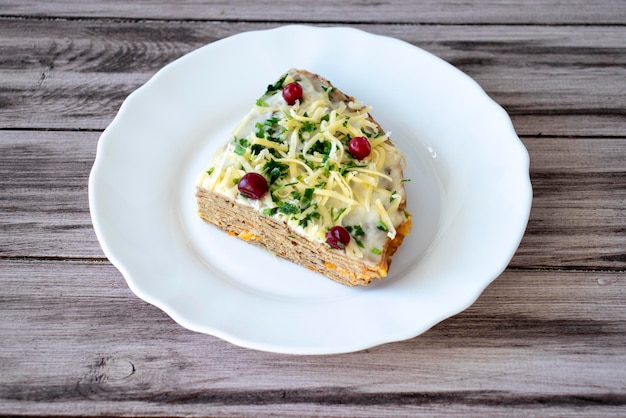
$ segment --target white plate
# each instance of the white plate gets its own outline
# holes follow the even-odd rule
[[[163,310],[184,327],[216,336],[241,346],[267,351],[300,354],[323,354],[349,352],[417,336],[435,324],[467,308],[508,265],[525,231],[532,199],[528,153],[516,135],[508,116],[474,81],[439,58],[402,41],[347,28],[288,27],[244,33],[209,44],[169,64],[127,98],[113,122],[101,136],[89,183],[89,199],[94,228],[107,257],[123,274],[132,290],[141,298]],[[408,208],[414,215],[414,230],[395,256],[389,277],[366,288],[348,288],[273,256],[203,223],[196,214],[194,192],[196,176],[206,165],[217,146],[228,138],[231,130],[270,83],[291,67],[303,68],[327,77],[339,88],[373,107],[372,113],[407,156]]]

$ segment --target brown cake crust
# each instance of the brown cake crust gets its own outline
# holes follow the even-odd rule
[[[331,248],[327,245],[311,241],[290,229],[286,223],[261,214],[253,208],[237,204],[226,197],[197,187],[198,214],[204,221],[214,225],[231,235],[267,250],[281,257],[347,286],[368,285],[376,278],[384,278],[387,274],[392,256],[410,231],[411,225],[410,216],[397,230],[396,237],[385,245],[380,263],[374,266],[346,257],[343,251]]]

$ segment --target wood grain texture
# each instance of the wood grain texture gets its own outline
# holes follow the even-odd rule
[[[112,119],[125,97],[148,80],[158,70],[175,59],[203,45],[243,31],[265,29],[277,26],[267,23],[182,22],[63,20],[40,21],[5,19],[0,27],[0,55],[8,57],[0,63],[0,129],[104,129]],[[626,27],[581,27],[573,31],[571,27],[481,26],[432,26],[354,25],[370,32],[399,38],[435,54],[454,65],[478,81],[488,94],[511,114],[516,128],[521,135],[620,135],[626,126],[626,49],[622,40],[626,38]]]
[[[314,4],[308,1],[232,0],[225,1],[187,0],[172,2],[157,0],[146,0],[139,2],[125,2],[113,0],[75,0],[53,3],[41,0],[16,1],[4,1],[0,15],[11,16],[41,16],[158,19],[196,20],[298,22],[339,23],[362,22],[424,23],[521,24],[623,24],[626,20],[626,11],[621,0],[605,0],[593,2],[574,0],[568,2],[535,0],[511,1],[485,1],[429,0],[417,2],[409,0],[373,1],[346,0],[339,2],[328,0],[318,0]]]
[[[14,413],[92,414],[100,412],[126,414],[132,410],[148,415],[168,414],[195,415],[222,413],[267,413],[294,416],[322,411],[354,416],[397,415],[419,413],[511,413],[522,409],[543,415],[554,411],[561,414],[610,416],[625,407],[623,366],[626,356],[623,347],[626,325],[624,321],[626,282],[615,274],[584,272],[507,271],[491,285],[470,309],[441,323],[418,338],[339,356],[285,356],[238,348],[213,337],[189,332],[178,326],[162,312],[134,297],[115,268],[106,263],[17,261],[1,261],[4,274],[3,285],[12,295],[0,297],[0,333],[12,335],[11,341],[1,340],[0,406]],[[41,292],[43,284],[50,290]]]
[[[512,262],[511,267],[535,266],[541,268],[583,268],[626,271],[626,164],[626,138],[527,138],[523,137],[531,158],[530,173],[534,191],[533,207],[525,237]],[[87,199],[88,178],[95,156],[99,132],[0,131],[0,209],[5,213],[0,223],[4,237],[0,242],[0,257],[18,258],[57,257],[80,258],[99,258],[103,255],[92,228]]]
[[[0,257],[54,257],[58,258],[103,257],[91,223],[88,201],[88,177],[95,158],[95,152],[99,133],[16,131],[0,131],[0,210],[3,215],[0,219]]]
[[[522,243],[511,265],[518,266],[589,268],[594,263],[597,268],[626,271],[626,163],[626,138],[523,138],[531,157],[530,171],[533,188],[533,205],[527,230]]]
[[[0,1],[0,341],[0,416],[459,416],[626,417],[626,104],[626,8],[622,0],[582,1],[362,1],[177,1],[146,0],[139,2],[79,0],[60,1]],[[530,155],[534,200],[526,234],[509,266],[467,310],[442,322],[418,337],[349,354],[325,356],[288,356],[249,350],[182,328],[160,310],[132,294],[120,272],[105,258],[91,225],[87,185],[100,133],[113,119],[123,100],[167,63],[206,44],[243,31],[266,29],[290,23],[348,26],[404,40],[441,57],[476,80],[508,112]]]

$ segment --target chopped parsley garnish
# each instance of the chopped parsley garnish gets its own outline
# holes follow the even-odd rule
[[[305,121],[302,126],[301,131],[310,133],[316,130],[317,125],[315,122],[311,121]]]
[[[258,122],[254,124],[256,129],[255,134],[257,138],[264,138],[270,141],[278,143],[282,143],[283,142],[280,137],[285,131],[278,125],[279,119],[274,117],[266,120],[262,123]]]
[[[269,184],[273,184],[277,180],[284,174],[289,167],[287,164],[281,163],[271,158],[268,162],[266,162],[263,168],[263,172],[269,179]]]
[[[255,144],[251,146],[251,154],[255,156],[259,155],[264,149],[268,149],[269,153],[276,158],[281,158],[279,151],[274,148],[264,146],[264,145],[259,144]]]
[[[279,212],[285,214],[293,214],[298,213],[300,212],[300,208],[296,205],[291,203],[285,202],[287,203],[282,203],[278,209]]]
[[[370,249],[371,253],[378,255],[380,255],[382,253],[380,249],[373,247]]]
[[[268,103],[264,99],[265,97],[270,96],[281,90],[283,87],[284,82],[288,74],[284,74],[276,83],[268,85],[266,91],[263,96],[256,100],[256,105],[260,107],[269,107]]]
[[[273,207],[271,208],[266,208],[262,210],[262,214],[267,216],[271,216],[275,215],[278,210],[278,207]]]
[[[319,219],[321,215],[320,214],[319,212],[314,211],[309,213],[300,220],[299,223],[300,226],[305,227],[309,224],[308,223],[314,219]]]
[[[316,170],[318,168],[314,162],[305,158],[303,155],[299,155],[299,158],[304,161],[307,166],[312,170]]]
[[[347,226],[345,227],[347,231],[351,234],[356,243],[360,248],[364,248],[364,244],[362,243],[361,239],[365,237],[365,233],[360,225],[355,225],[351,226]]]
[[[255,135],[259,138],[264,138],[265,136],[265,125],[258,122],[255,124],[255,128],[258,130],[255,133]]]
[[[287,183],[281,184],[274,188],[273,190],[276,191],[281,190],[285,188],[299,183],[297,182],[290,182],[292,183]],[[293,193],[297,193],[297,191],[292,191],[292,196],[293,194]]]
[[[346,210],[348,208],[336,208],[332,207],[330,211],[333,222],[336,222],[340,217]]]
[[[372,128],[367,127],[365,128],[361,128],[361,132],[367,137],[371,139],[380,137],[383,133],[377,130],[373,131],[372,132]]]
[[[339,170],[340,174],[343,176],[349,172],[351,168],[366,168],[367,166],[368,165],[359,164],[354,160],[347,162],[347,164],[342,165]],[[349,152],[348,155],[350,155]]]
[[[306,188],[304,194],[300,199],[302,207],[302,210],[304,210],[310,206],[313,195],[314,189],[312,188]]]
[[[321,88],[329,95],[335,90],[335,88],[331,86],[323,86],[322,84]]]
[[[345,227],[348,232],[352,235],[356,237],[361,237],[365,236],[365,233],[360,225],[356,225],[352,226],[347,226]]]
[[[328,156],[329,155],[332,148],[332,144],[328,141],[322,141],[318,140],[309,150],[312,154],[313,153],[317,152],[326,156]]]
[[[382,230],[380,231],[388,232],[388,227],[381,221],[383,220],[379,220],[377,225],[377,229]]]
[[[214,171],[215,170],[214,167],[212,167],[208,169],[207,172],[208,175],[211,175]]]
[[[276,83],[268,85],[267,88],[265,95],[268,95],[273,94],[282,89],[283,87],[284,82],[287,77],[288,74],[284,74]]]
[[[253,146],[252,144],[251,151],[252,155],[256,155],[260,154],[262,150],[266,148],[262,145],[258,144],[254,144]]]
[[[248,140],[244,138],[242,138],[237,140],[238,143],[237,143],[235,148],[233,152],[236,154],[241,156],[245,154],[246,148],[248,145]]]

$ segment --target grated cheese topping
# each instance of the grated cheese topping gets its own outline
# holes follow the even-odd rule
[[[406,199],[402,175],[404,156],[390,143],[388,134],[381,132],[379,126],[370,120],[371,107],[364,106],[354,100],[347,102],[333,94],[335,88],[327,80],[308,76],[292,69],[284,75],[259,98],[254,107],[232,132],[232,138],[218,149],[208,167],[198,178],[197,186],[223,195],[241,204],[253,207],[265,216],[270,216],[285,222],[296,232],[320,243],[326,242],[326,233],[332,226],[343,225],[353,237],[345,249],[347,255],[374,265],[379,262],[385,243],[396,236],[396,229],[408,216],[403,208]],[[269,182],[269,191],[260,200],[250,199],[238,193],[237,184],[239,179],[248,172],[261,173]],[[361,160],[355,159],[348,151],[348,140],[358,136],[366,136],[371,146],[370,155]],[[292,105],[287,104],[281,94],[282,86],[295,81],[303,88],[303,98]]]

